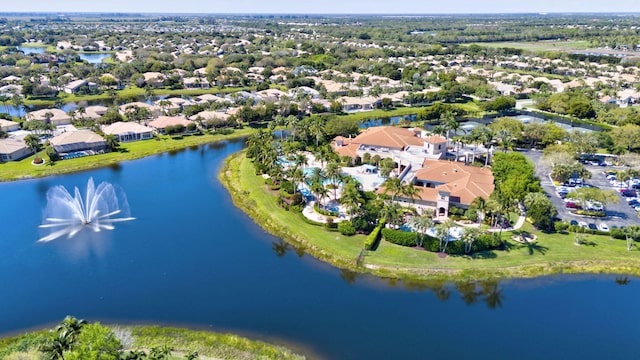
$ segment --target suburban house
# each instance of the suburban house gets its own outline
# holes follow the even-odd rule
[[[127,116],[128,112],[135,111],[136,108],[146,108],[149,113],[152,117],[161,115],[161,108],[156,105],[152,105],[142,102],[133,102],[131,103],[127,103],[119,106],[119,110],[120,114]]]
[[[12,138],[8,138],[4,139],[0,139],[0,162],[12,161],[16,161],[24,158],[34,153],[26,145],[23,140]]]
[[[103,137],[89,130],[80,130],[76,131],[71,131],[63,133],[50,139],[49,141],[53,148],[57,153],[62,155],[78,151],[88,151],[89,154],[101,153],[109,149],[108,148],[107,144]]]
[[[143,75],[145,83],[150,86],[153,87],[160,87],[164,85],[164,81],[166,78],[164,74],[157,72],[145,72]]]
[[[481,197],[487,200],[494,190],[494,178],[490,169],[465,165],[464,163],[441,160],[425,160],[422,169],[416,171],[411,183],[419,189],[418,198],[413,200],[399,196],[398,201],[411,204],[422,212],[429,209],[439,216],[447,217],[451,206],[459,207],[464,209],[468,208],[475,198]]]
[[[210,84],[208,80],[205,78],[194,77],[190,77],[188,78],[184,78],[183,81],[183,85],[185,89],[206,89],[210,88]]]
[[[19,128],[19,124],[20,123],[11,121],[4,119],[0,119],[0,130],[7,132],[14,131],[18,130]]]
[[[376,105],[380,103],[380,99],[373,97],[356,98],[354,97],[343,97],[336,100],[343,105],[342,106],[344,112],[368,111],[375,110]]]
[[[127,142],[150,139],[153,138],[153,129],[149,127],[133,122],[117,122],[104,127],[102,130],[104,134],[115,135],[117,136],[119,142]]]
[[[193,123],[193,121],[187,120],[183,118],[179,117],[161,116],[151,122],[147,125],[155,130],[160,133],[165,133],[165,129],[169,126],[174,126],[181,125],[187,127],[188,125]]]
[[[69,83],[64,86],[64,92],[71,94],[73,94],[77,93],[79,89],[85,86],[89,88],[94,88],[98,86],[94,83],[89,82],[85,80],[77,80]]]
[[[44,109],[40,110],[34,111],[28,113],[24,118],[28,121],[36,121],[49,122],[57,126],[62,125],[66,125],[71,123],[71,117],[65,112],[59,109]]]
[[[89,106],[85,108],[85,112],[84,117],[90,119],[98,119],[100,118],[107,113],[109,109],[104,106],[96,105],[94,106]]]

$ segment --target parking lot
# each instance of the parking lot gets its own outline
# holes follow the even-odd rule
[[[534,161],[536,168],[536,175],[540,178],[542,187],[546,193],[558,210],[558,217],[564,220],[569,221],[573,220],[596,224],[605,223],[610,227],[615,226],[619,227],[633,225],[640,225],[640,219],[635,211],[620,194],[618,188],[614,188],[606,179],[604,173],[605,170],[618,170],[622,168],[607,166],[600,166],[584,165],[592,174],[592,178],[584,182],[602,189],[615,190],[620,199],[618,203],[606,204],[606,218],[597,218],[575,215],[569,211],[565,204],[565,201],[556,194],[556,188],[549,177],[551,169],[541,163],[542,151],[529,150],[522,153]]]

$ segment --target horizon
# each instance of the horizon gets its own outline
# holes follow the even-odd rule
[[[489,1],[459,0],[453,3],[434,3],[430,1],[406,0],[397,0],[393,2],[382,0],[326,0],[322,2],[305,3],[294,0],[281,0],[271,3],[255,0],[218,1],[208,2],[197,0],[182,0],[178,6],[174,2],[167,0],[139,0],[135,1],[119,0],[88,2],[84,0],[68,0],[61,2],[53,2],[49,0],[29,0],[25,2],[11,2],[3,5],[2,13],[122,13],[169,14],[272,15],[434,15],[462,15],[485,14],[489,15],[508,14],[538,14],[542,13],[553,14],[625,14],[636,13],[640,10],[635,0],[622,0],[612,4],[596,0],[541,0],[531,3],[521,3],[510,0],[495,0]],[[633,12],[628,9],[639,9]]]

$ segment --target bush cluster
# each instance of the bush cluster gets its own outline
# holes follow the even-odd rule
[[[356,231],[355,227],[348,221],[341,221],[338,225],[337,227],[339,232],[343,235],[347,236],[351,236],[355,235]]]
[[[416,246],[416,233],[384,228],[382,230],[382,234],[385,240],[398,245],[411,247]],[[501,239],[496,234],[480,234],[476,240],[472,245],[471,249],[471,253],[501,248],[503,244]],[[426,235],[421,235],[423,238],[423,247],[427,250],[438,253],[440,244],[439,239]],[[465,247],[463,241],[452,241],[447,245],[446,254],[459,255],[465,254]]]
[[[318,204],[319,203],[315,203],[314,206],[314,210],[320,214],[322,215],[329,216],[337,217],[339,215],[337,212],[331,211],[325,209],[321,209]]]
[[[365,242],[364,246],[366,250],[372,250],[376,245],[380,235],[381,229],[383,228],[384,224],[382,221],[378,226],[376,226],[373,230],[368,236]]]

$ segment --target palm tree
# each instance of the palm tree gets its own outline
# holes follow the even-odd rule
[[[309,130],[312,136],[314,136],[316,140],[316,148],[319,144],[320,140],[324,138],[325,133],[324,122],[321,117],[317,116],[312,116],[311,119],[309,126]]]
[[[22,97],[20,95],[16,94],[15,93],[11,99],[11,100],[14,106],[18,111],[22,110],[22,111],[26,112],[26,110],[24,106],[24,102]]]
[[[397,196],[398,195],[402,192],[403,187],[402,182],[399,178],[393,177],[391,177],[386,180],[382,185],[384,188],[383,192],[386,194],[390,194],[391,196],[391,201],[393,202]]]
[[[480,230],[478,228],[466,227],[465,227],[461,240],[465,245],[465,253],[470,253],[471,251],[473,242],[477,239],[480,234]]]
[[[387,204],[381,208],[380,213],[380,217],[387,223],[393,225],[397,225],[400,220],[402,215],[401,212],[401,208],[399,204],[394,202]]]
[[[111,151],[115,151],[119,145],[119,143],[118,136],[113,134],[105,134],[104,137],[106,144],[109,148]]]
[[[323,199],[328,195],[329,191],[322,183],[321,181],[315,181],[310,184],[310,191],[313,193],[317,200],[319,205],[323,205]]]
[[[360,195],[359,183],[355,180],[349,177],[348,177],[343,186],[343,190],[340,202],[342,204],[346,207],[348,214],[353,215],[357,213],[361,209],[361,205],[364,200],[361,194]]]
[[[51,112],[46,112],[44,115],[45,120],[45,124],[50,124],[51,122],[51,120],[54,116],[55,115]]]
[[[478,215],[478,221],[481,225],[484,220],[488,209],[487,201],[482,197],[477,197],[472,201],[471,205],[475,207],[477,209]]]
[[[328,178],[331,179],[332,187],[333,185],[334,200],[337,200],[337,193],[338,183],[341,177],[341,172],[342,170],[339,164],[335,161],[330,161],[327,165],[325,173]]]
[[[436,226],[436,233],[438,237],[440,250],[442,253],[446,252],[446,248],[448,244],[449,240],[449,233],[452,228],[456,226],[455,222],[449,218],[443,222],[437,225]]]
[[[447,129],[444,126],[440,125],[436,125],[432,130],[431,132],[436,135],[440,135],[442,136],[446,134],[447,133]]]
[[[431,215],[422,215],[413,217],[410,221],[410,226],[416,230],[416,245],[422,248],[424,239],[424,235],[427,229],[431,228],[433,225],[433,221]]]
[[[0,101],[4,106],[6,114],[7,113],[9,113],[8,104],[8,102],[11,98],[8,96],[4,95],[0,95]]]
[[[45,358],[49,360],[65,359],[64,352],[70,348],[71,344],[68,337],[64,334],[58,332],[50,339],[40,346],[39,350],[44,353]]]
[[[411,202],[412,204],[415,203],[415,200],[420,197],[420,193],[421,193],[420,189],[412,184],[414,183],[410,183],[405,185],[401,186],[400,193],[402,196],[408,198]]]
[[[504,153],[505,152],[511,147],[513,140],[512,136],[509,130],[505,129],[501,129],[495,134],[496,138],[500,143],[503,148]]]
[[[30,134],[26,136],[23,140],[29,149],[36,154],[36,160],[38,159],[37,154],[39,152],[40,148],[40,138],[34,134]]]
[[[302,183],[303,182],[305,178],[304,173],[301,169],[297,168],[291,168],[287,171],[287,175],[290,181],[293,183],[294,187],[294,193],[297,188],[298,190],[298,185]]]

